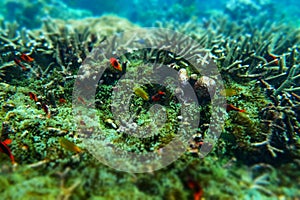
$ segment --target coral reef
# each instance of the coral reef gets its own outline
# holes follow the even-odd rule
[[[260,18],[233,22],[226,17],[217,15],[203,22],[193,21],[183,24],[175,22],[157,23],[158,27],[174,29],[189,36],[199,44],[189,43],[188,39],[179,34],[165,34],[158,32],[151,34],[126,20],[113,16],[68,21],[45,18],[41,29],[31,30],[18,28],[18,24],[2,21],[0,31],[0,98],[1,142],[8,138],[13,141],[9,146],[18,164],[12,165],[7,155],[1,153],[0,182],[0,194],[5,199],[164,199],[190,199],[201,194],[203,199],[281,199],[291,199],[299,197],[299,170],[300,124],[299,107],[300,103],[299,80],[299,31],[283,24],[271,23]],[[177,161],[158,171],[146,174],[134,174],[118,172],[105,166],[99,162],[88,152],[76,125],[77,116],[72,115],[72,95],[75,79],[84,81],[92,78],[100,72],[104,73],[96,89],[95,102],[96,115],[100,120],[95,124],[89,123],[89,113],[79,122],[90,132],[95,127],[101,127],[101,137],[109,139],[109,145],[137,153],[153,152],[159,156],[161,149],[179,134],[185,134],[177,122],[184,121],[184,126],[191,126],[196,114],[201,112],[201,118],[197,127],[192,127],[194,134],[190,140],[182,139],[187,145],[187,150]],[[215,101],[225,97],[228,103],[226,118],[220,139],[212,152],[202,160],[200,151],[204,138],[209,137],[210,120],[213,114],[211,102],[213,96]],[[176,71],[174,77],[182,86],[190,84],[196,92],[200,106],[188,105],[190,115],[183,116],[180,112],[189,101],[183,95],[186,91],[176,86],[172,88],[172,78],[165,80],[170,86],[164,87],[160,84],[150,84],[155,79],[144,75],[151,74],[152,69],[160,72],[165,66]],[[118,84],[134,88],[128,102],[119,102],[114,100],[129,94],[121,90],[113,95],[118,81],[125,73],[135,75],[144,74],[141,78],[149,84],[132,83],[121,79]],[[135,131],[141,124],[146,124],[157,133],[149,137],[141,138],[125,135],[127,131]],[[164,114],[148,108],[163,105],[165,110],[164,125],[157,130],[151,123],[153,119],[158,119]],[[78,94],[74,95],[80,104],[89,104],[89,101]],[[136,34],[127,34],[123,32],[135,27]],[[210,70],[213,65],[217,65],[222,77],[218,76],[219,72]],[[121,118],[114,118],[113,109],[119,111]],[[147,136],[148,130],[139,129],[139,134]],[[222,78],[226,88],[217,87]],[[145,44],[153,48],[141,49]],[[225,109],[221,109],[217,112],[226,113]],[[128,110],[121,110],[129,105]]]
[[[46,1],[42,0],[38,1],[34,1],[34,2],[26,0],[24,1],[5,0],[0,2],[1,9],[1,13],[3,13],[3,17],[7,20],[12,21],[10,22],[17,21],[21,27],[32,28],[40,27],[43,18],[52,17],[56,17],[62,19],[78,19],[88,17],[92,15],[90,11],[87,10],[73,9],[67,6],[64,2],[55,0]]]

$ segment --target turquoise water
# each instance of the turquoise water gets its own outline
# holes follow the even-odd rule
[[[284,20],[288,22],[297,23],[299,16],[299,2],[295,0],[277,1],[260,0],[238,1],[207,1],[201,0],[171,1],[166,1],[162,2],[153,0],[146,3],[138,1],[112,1],[108,2],[96,0],[92,0],[87,3],[81,0],[60,1],[53,0],[49,1],[1,1],[1,9],[2,17],[11,21],[19,21],[22,26],[31,27],[36,27],[40,26],[41,20],[45,17],[50,17],[66,19],[75,19],[93,16],[100,16],[106,14],[114,14],[126,18],[131,21],[139,24],[143,26],[152,26],[157,21],[167,21],[174,20],[182,22],[187,22],[190,18],[195,17],[199,19],[207,18],[218,12],[221,14],[228,15],[234,20],[243,18],[247,16],[256,16],[262,13],[266,14],[265,20],[277,21]],[[232,9],[237,9],[236,13]],[[238,16],[242,13],[243,16]]]

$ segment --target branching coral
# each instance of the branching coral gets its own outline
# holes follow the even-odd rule
[[[1,27],[0,42],[2,48],[0,52],[6,52],[1,54],[0,64],[6,66],[9,61],[12,67],[14,64],[13,60],[23,53],[28,53],[33,57],[35,61],[29,65],[25,62],[24,65],[29,68],[32,73],[39,77],[44,77],[48,76],[50,71],[57,70],[66,77],[73,75],[76,72],[88,53],[92,50],[93,46],[96,45],[99,40],[103,40],[113,32],[120,31],[134,26],[127,21],[111,16],[107,16],[97,19],[87,19],[79,23],[76,20],[70,21],[68,26],[66,26],[66,22],[59,20],[54,20],[50,18],[44,19],[42,29],[34,31],[25,29],[19,30],[17,24],[6,23]],[[108,26],[106,21],[116,21],[114,27]],[[98,32],[99,27],[101,27],[102,32]],[[7,69],[12,74],[14,74],[12,70]],[[8,77],[6,81],[10,80]]]
[[[289,68],[287,72],[286,72],[283,74],[287,74],[286,80],[284,80],[281,84],[276,90],[274,94],[274,95],[278,95],[281,91],[294,92],[299,92],[300,90],[300,86],[297,84],[295,83],[299,82],[296,80],[300,78],[300,65],[293,65],[293,66]],[[292,85],[296,85],[296,87],[291,87]]]

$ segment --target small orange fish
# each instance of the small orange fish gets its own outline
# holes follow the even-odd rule
[[[189,188],[193,190],[194,193],[193,194],[194,200],[200,200],[202,198],[203,194],[203,190],[199,183],[195,181],[191,180],[189,180],[187,184]]]
[[[22,53],[20,57],[23,61],[29,62],[33,62],[35,60],[33,58],[28,55],[27,55],[23,53]]]
[[[15,58],[14,57],[14,62],[20,67],[22,67],[20,68],[24,71],[27,71],[29,69],[27,68],[23,65],[19,59]]]
[[[86,105],[86,100],[85,102],[84,98],[80,97],[76,98],[78,99],[78,101],[85,105]]]
[[[59,103],[63,104],[67,102],[66,99],[65,99],[61,97],[60,99],[59,97]]]
[[[242,112],[246,112],[246,110],[242,109],[240,109],[231,104],[227,104],[226,111],[229,112],[233,110],[235,111]]]
[[[110,63],[112,67],[120,71],[122,71],[122,67],[119,62],[118,62],[116,58],[112,57],[111,59],[110,57]]]
[[[47,105],[43,103],[42,106],[42,108],[46,114],[47,118],[50,118],[51,117],[51,113],[48,106]]]
[[[166,94],[166,93],[162,91],[158,91],[156,94],[151,97],[152,101],[155,102],[160,101]]]
[[[15,162],[13,154],[12,155],[10,148],[6,145],[8,145],[12,142],[11,139],[7,139],[5,140],[0,142],[0,151],[6,154],[10,157],[12,164],[15,164]]]
[[[37,95],[32,92],[27,93],[29,94],[30,99],[34,100],[36,103],[38,100]]]

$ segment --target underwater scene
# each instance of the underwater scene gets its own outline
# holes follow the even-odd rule
[[[79,199],[102,200],[208,200],[238,199],[255,200],[265,199],[294,200],[300,199],[300,2],[296,0],[165,0],[133,1],[75,0],[0,0],[0,200],[75,200]]]

